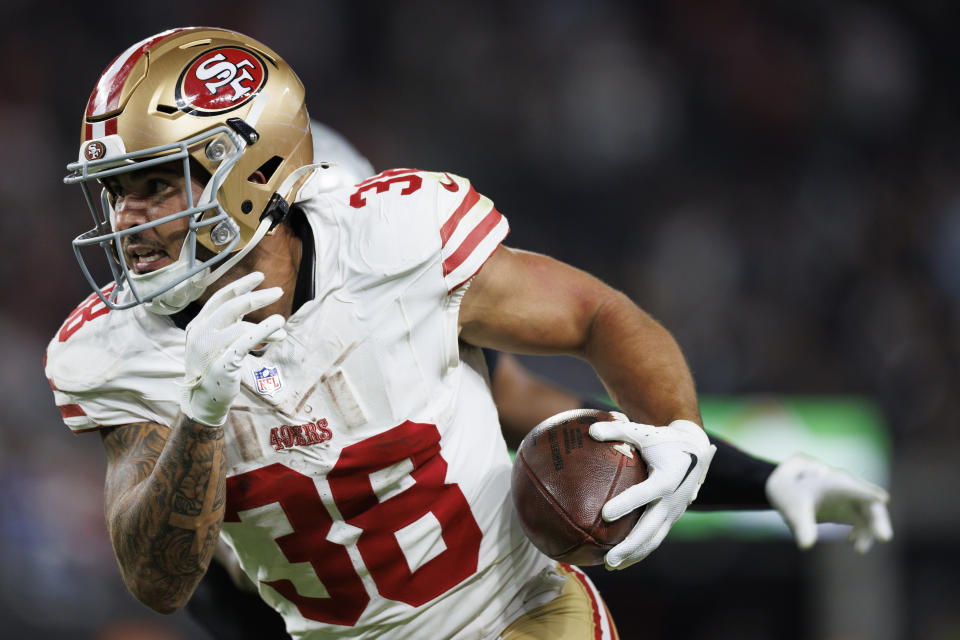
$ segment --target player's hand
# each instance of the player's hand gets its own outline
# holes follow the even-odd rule
[[[791,529],[798,547],[805,549],[812,547],[817,539],[817,522],[828,522],[852,525],[850,536],[856,550],[861,553],[868,551],[875,541],[889,542],[893,535],[892,527],[886,505],[889,499],[888,493],[881,487],[859,479],[845,471],[831,467],[810,457],[797,454],[780,463],[766,481],[766,494],[772,506],[778,510]]]
[[[227,285],[215,293],[186,328],[185,372],[181,401],[181,411],[188,417],[209,426],[219,426],[223,424],[234,399],[240,388],[241,364],[246,354],[258,344],[282,340],[286,334],[283,328],[285,321],[281,315],[273,315],[256,324],[241,320],[244,316],[277,300],[283,293],[279,287],[253,291],[265,279],[262,272],[254,272]]]
[[[624,540],[605,554],[605,563],[608,569],[620,569],[642,560],[659,546],[672,526],[696,497],[716,449],[700,426],[688,420],[677,420],[666,426],[653,426],[629,422],[625,415],[613,412],[618,421],[594,423],[589,432],[593,438],[603,441],[622,441],[637,447],[648,468],[648,479],[632,486],[610,500],[603,506],[602,515],[606,521],[615,520],[638,508],[647,505],[638,522]]]

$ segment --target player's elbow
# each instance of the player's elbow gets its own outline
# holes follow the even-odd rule
[[[584,339],[578,354],[589,360],[600,350],[609,346],[611,342],[629,340],[641,332],[647,332],[652,329],[662,330],[659,324],[637,306],[626,294],[610,288],[606,288],[596,294],[595,298],[590,301],[591,309],[584,333]]]
[[[189,599],[189,595],[182,596],[150,588],[146,588],[135,585],[127,584],[127,586],[132,595],[140,602],[152,610],[160,614],[169,615],[174,613],[183,607]]]
[[[185,603],[183,604],[173,604],[165,602],[160,603],[144,603],[154,611],[160,614],[167,615],[173,614],[183,607]]]
[[[177,579],[171,576],[157,580],[153,580],[144,575],[132,576],[125,574],[124,576],[126,587],[137,600],[157,613],[168,615],[174,613],[185,606],[189,600],[198,581]]]

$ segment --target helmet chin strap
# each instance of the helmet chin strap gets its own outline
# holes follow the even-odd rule
[[[157,315],[170,315],[181,311],[188,305],[202,295],[206,289],[233,267],[259,243],[270,229],[272,222],[271,216],[267,216],[260,223],[255,233],[246,245],[212,270],[208,268],[190,279],[183,282],[169,290],[142,304],[146,310]]]

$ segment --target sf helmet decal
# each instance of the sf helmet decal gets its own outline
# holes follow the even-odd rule
[[[106,152],[106,148],[103,142],[98,140],[94,140],[87,143],[84,147],[84,157],[90,162],[103,158]]]
[[[258,93],[266,83],[268,72],[263,60],[255,53],[245,48],[234,46],[228,46],[208,50],[191,61],[182,72],[177,84],[176,93],[177,106],[183,111],[198,116],[211,116],[221,114],[243,106]]]

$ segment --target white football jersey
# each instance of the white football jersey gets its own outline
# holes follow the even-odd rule
[[[411,170],[390,170],[349,188],[310,194],[310,181],[300,193],[315,245],[314,295],[286,323],[288,338],[244,359],[242,388],[227,419],[227,505],[222,534],[265,599],[283,615],[292,637],[493,638],[516,617],[560,593],[556,581],[546,577],[554,563],[534,549],[517,525],[509,495],[511,465],[482,364],[470,363],[478,351],[458,343],[458,308],[467,284],[509,231],[506,219],[462,177]],[[75,432],[148,420],[170,425],[179,411],[177,384],[184,372],[184,333],[169,319],[137,308],[109,312],[94,295],[70,316],[48,347],[46,370],[66,424]]]

